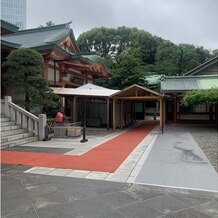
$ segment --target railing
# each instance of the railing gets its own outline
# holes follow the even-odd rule
[[[34,134],[34,136],[38,136],[39,138],[39,140],[43,140],[45,137],[46,116],[45,114],[40,114],[39,117],[38,117],[34,115],[22,108],[12,102],[12,100],[11,96],[6,96],[4,100],[1,100],[1,113],[3,114],[11,120],[9,121],[13,121],[17,124],[19,124],[23,127],[21,128],[26,128],[28,131],[29,132]]]

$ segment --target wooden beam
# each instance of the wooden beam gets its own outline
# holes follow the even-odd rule
[[[117,97],[117,99],[130,100],[155,100],[156,101],[162,99],[160,97],[148,96],[140,96],[136,97],[132,96],[134,97]]]

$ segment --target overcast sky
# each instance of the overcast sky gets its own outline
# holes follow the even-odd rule
[[[136,27],[148,31],[152,34],[170,40],[175,43],[187,43],[202,46],[208,49],[218,49],[218,0],[27,0],[27,28],[33,28],[50,20],[51,20],[56,24],[66,23],[72,21],[71,27],[73,30],[76,38],[83,32],[87,31],[95,27],[116,27],[121,26]]]

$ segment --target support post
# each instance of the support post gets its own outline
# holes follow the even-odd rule
[[[110,101],[108,97],[107,100],[107,130],[109,130],[109,126],[110,112]]]
[[[163,123],[165,126],[166,122],[166,102],[164,98],[163,100]]]
[[[12,97],[10,96],[5,96],[4,108],[5,116],[8,117],[10,116],[9,105],[10,102],[12,102]]]
[[[120,128],[123,128],[123,117],[124,113],[123,108],[123,100],[121,100],[120,103]]]
[[[213,120],[213,106],[211,105],[209,105],[209,121],[212,122]]]
[[[77,120],[77,114],[76,111],[77,113],[76,108],[76,98],[78,97],[74,97],[73,100],[73,122],[76,122]]]
[[[83,119],[84,117],[83,122],[83,126],[85,126],[86,128],[87,122],[87,100],[88,99],[84,98],[84,109],[83,114],[84,112]]]
[[[173,95],[173,123],[177,123],[177,96],[175,95]]]
[[[116,111],[116,101],[117,100],[113,99],[113,130],[115,130],[116,126],[116,113],[115,115]]]
[[[54,59],[54,86],[56,86],[56,61]]]
[[[39,117],[39,140],[43,140],[45,137],[45,128],[47,121],[47,119],[46,114],[40,114]]]
[[[160,123],[161,133],[163,133],[163,101],[164,100],[160,99]]]
[[[131,120],[131,124],[133,124],[134,123],[133,118],[134,120],[133,115],[133,102],[131,100],[130,105],[130,110]]]
[[[82,130],[83,134],[83,139],[79,142],[84,143],[88,141],[88,139],[86,139],[86,127],[84,125]]]

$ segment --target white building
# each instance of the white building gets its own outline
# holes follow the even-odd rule
[[[1,0],[1,19],[5,20],[15,25],[20,27],[20,29],[25,29],[26,27],[26,0]]]

